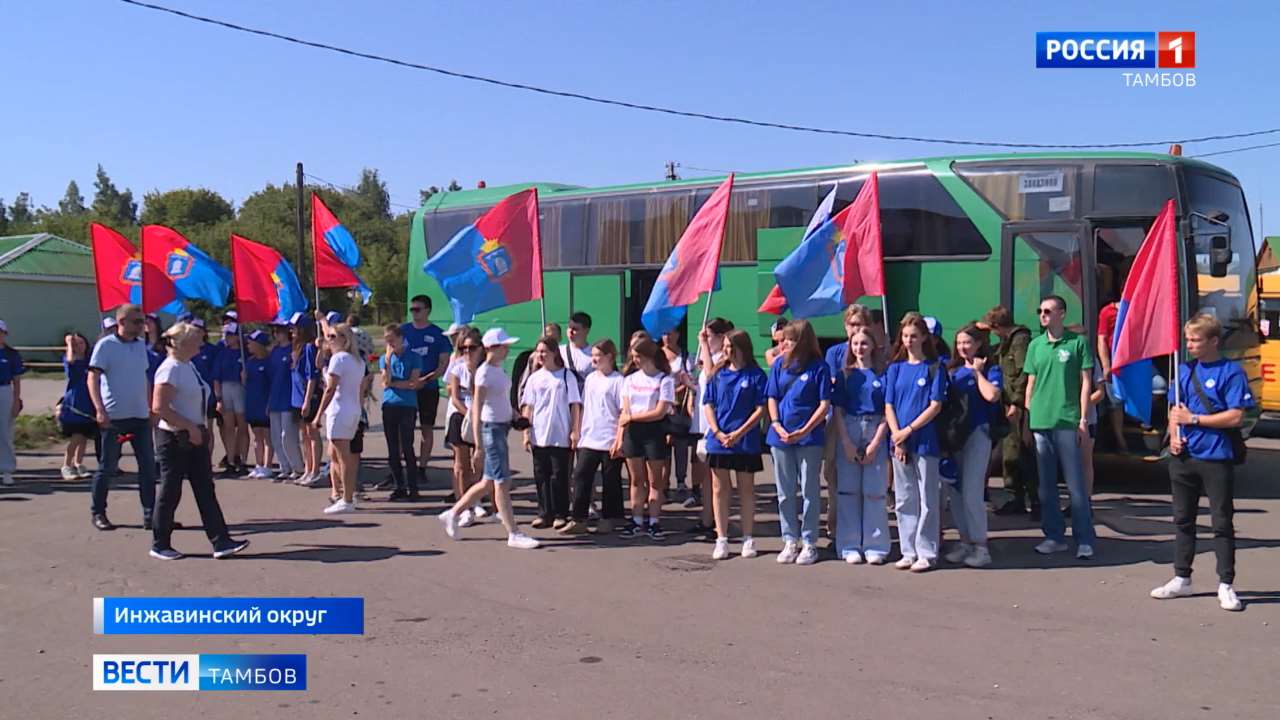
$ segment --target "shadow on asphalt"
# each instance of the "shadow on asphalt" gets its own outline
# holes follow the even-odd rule
[[[255,553],[251,551],[237,557],[258,560],[275,560],[329,563],[346,563],[379,561],[399,556],[406,557],[430,557],[445,554],[440,550],[426,550],[404,551],[397,547],[385,546],[333,545],[291,545],[285,547],[295,547],[300,549],[266,553]]]

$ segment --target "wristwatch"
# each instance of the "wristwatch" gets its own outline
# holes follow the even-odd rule
[[[1191,424],[1195,426],[1200,426],[1200,415],[1192,415]]]

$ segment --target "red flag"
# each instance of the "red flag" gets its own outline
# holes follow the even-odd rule
[[[781,315],[787,310],[787,301],[779,286],[776,283],[764,301],[759,307],[757,312],[770,314]]]
[[[510,257],[512,272],[498,280],[507,304],[515,304],[543,297],[541,252],[538,201],[536,187],[506,197],[477,220],[475,226],[485,240],[485,244],[504,249]],[[482,254],[489,251],[482,247]]]
[[[685,306],[693,304],[701,293],[713,291],[720,258],[730,204],[734,175],[730,175],[702,205],[678,241],[672,253],[676,258],[675,266],[665,275],[668,303],[672,306]]]
[[[141,287],[141,262],[134,245],[120,233],[104,225],[94,222],[89,226],[99,308],[102,313],[121,305],[138,301],[136,289]]]
[[[284,322],[295,313],[306,309],[306,301],[293,269],[280,253],[269,246],[246,239],[233,233],[230,240],[234,293],[239,321],[243,323],[260,322]]]
[[[877,174],[873,172],[863,186],[854,202],[833,219],[839,228],[846,244],[844,259],[843,286],[843,301],[849,304],[866,295],[884,295],[883,251]]]
[[[1152,225],[1138,252],[1122,291],[1112,349],[1112,371],[1115,375],[1122,367],[1143,360],[1176,352],[1180,344],[1178,289],[1179,285],[1176,222],[1174,201],[1170,199]]]

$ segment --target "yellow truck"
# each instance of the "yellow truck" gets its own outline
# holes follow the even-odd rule
[[[1280,236],[1266,237],[1258,257],[1258,272],[1261,312],[1260,327],[1264,340],[1261,350],[1261,375],[1263,381],[1261,403],[1262,416],[1267,419],[1280,419]]]

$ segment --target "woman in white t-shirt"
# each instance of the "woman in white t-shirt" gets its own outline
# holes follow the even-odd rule
[[[151,557],[163,560],[180,559],[182,554],[173,549],[170,542],[175,511],[181,499],[183,479],[190,481],[205,533],[213,546],[215,559],[226,557],[242,551],[249,542],[232,540],[216,496],[212,475],[210,440],[206,409],[212,392],[190,361],[197,355],[203,342],[202,330],[186,322],[178,322],[163,335],[168,341],[168,355],[155,372],[152,410],[159,418],[156,454],[161,468],[161,486],[155,508]]]
[[[560,532],[566,535],[586,533],[597,469],[601,472],[603,503],[597,533],[610,533],[624,515],[621,473],[622,467],[622,433],[618,422],[622,409],[622,387],[624,379],[616,367],[617,349],[612,340],[602,339],[592,346],[593,371],[585,377],[583,390],[574,476],[572,519]]]
[[[463,421],[469,415],[472,401],[473,377],[476,370],[485,360],[481,333],[477,329],[464,326],[456,334],[456,355],[445,374],[445,379],[448,398],[446,414],[446,443],[453,451],[453,499],[461,498],[476,481],[476,474],[473,469],[475,448],[473,435]],[[482,503],[478,502],[473,508],[463,511],[459,518],[459,527],[466,527],[490,515]]]
[[[624,379],[622,394],[622,412],[618,422],[624,427],[623,448],[631,483],[632,523],[622,531],[623,537],[634,538],[646,532],[653,541],[662,541],[666,538],[659,524],[659,517],[666,490],[670,451],[667,441],[667,419],[674,401],[674,383],[665,354],[652,340],[644,339],[634,344],[631,351],[631,361],[637,370]]]
[[[486,351],[486,359],[474,373],[471,412],[472,437],[477,449],[473,466],[476,471],[483,471],[482,479],[466,491],[453,506],[438,515],[449,538],[457,538],[461,513],[477,504],[489,491],[494,493],[499,518],[508,532],[507,546],[519,549],[533,549],[539,546],[538,541],[520,532],[512,508],[508,439],[513,413],[509,397],[511,380],[502,367],[510,351],[510,345],[519,341],[500,328],[492,328],[483,335],[482,342]]]
[[[522,413],[531,423],[524,433],[524,446],[532,453],[534,478],[537,488],[539,515],[530,525],[535,528],[552,527],[558,531],[569,523],[569,478],[572,450],[577,445],[577,431],[582,405],[576,378],[564,365],[553,338],[544,337],[535,345],[534,358],[540,368],[528,377],[520,401]]]
[[[361,416],[361,383],[364,377],[365,364],[352,353],[357,351],[354,336],[348,324],[341,323],[326,327],[325,340],[331,355],[325,371],[326,385],[313,425],[328,437],[332,469],[330,474],[333,496],[337,498],[323,513],[339,514],[356,510],[355,494],[358,469],[358,463],[350,445],[358,429]]]

